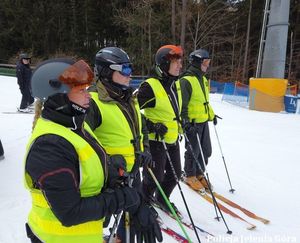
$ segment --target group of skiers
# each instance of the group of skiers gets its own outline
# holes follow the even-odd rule
[[[155,209],[150,205],[153,201],[163,208],[169,210],[164,199],[157,190],[153,176],[157,179],[168,199],[177,183],[176,179],[181,177],[180,147],[179,142],[183,131],[188,137],[193,149],[186,148],[184,169],[186,183],[196,191],[208,186],[202,175],[211,153],[211,146],[209,134],[208,121],[218,122],[209,102],[209,84],[204,75],[210,63],[209,53],[203,49],[194,50],[189,56],[189,67],[181,74],[183,54],[182,47],[173,45],[164,45],[157,50],[155,57],[155,64],[150,77],[144,81],[136,92],[129,86],[133,69],[129,57],[125,51],[117,47],[106,47],[96,53],[94,73],[85,61],[81,60],[76,62],[70,59],[60,58],[47,60],[39,64],[33,72],[31,79],[31,91],[36,100],[32,135],[27,146],[25,158],[25,183],[32,197],[32,206],[26,225],[27,235],[32,242],[103,242],[103,227],[107,227],[113,214],[117,223],[116,242],[154,242],[163,240]],[[195,163],[194,154],[198,158],[201,168]],[[141,179],[139,167],[143,168]],[[174,203],[170,204],[178,211]]]

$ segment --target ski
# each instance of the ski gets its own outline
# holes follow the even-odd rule
[[[159,215],[157,219],[159,224],[162,231],[163,232],[170,236],[178,242],[185,243],[189,243],[187,239],[183,236],[178,233],[170,228],[165,224],[160,216]]]
[[[27,112],[29,113],[21,112],[2,112],[2,114],[33,114],[35,113]]]
[[[34,111],[27,112],[17,111],[19,110],[15,111],[3,111],[2,114],[34,114]]]
[[[249,217],[257,220],[260,221],[265,224],[269,224],[270,222],[270,220],[263,218],[246,209],[232,201],[225,197],[220,194],[213,192],[215,197],[221,201],[225,203],[234,208],[238,209],[243,212],[243,213]],[[208,190],[207,193],[209,193]]]
[[[187,227],[192,230],[194,230],[194,229],[193,225],[181,215],[180,213],[181,217],[179,217],[181,223]],[[158,205],[154,203],[152,203],[152,206],[159,209],[166,215],[170,217],[175,220],[176,220],[174,216],[168,211],[167,211]],[[196,225],[195,224],[195,228],[202,234],[206,237],[210,236],[214,237],[214,235],[205,230],[200,227]]]
[[[243,222],[246,223],[247,227],[248,230],[252,230],[256,228],[256,225],[253,224],[249,222],[234,212],[232,211],[228,208],[223,205],[219,202],[218,201],[218,205],[220,209],[221,210],[225,213],[233,217],[238,219]],[[214,205],[213,199],[212,198],[208,193],[200,191],[196,191],[191,188],[190,187],[184,180],[182,180],[188,187],[189,188],[197,193],[207,201],[212,204]]]
[[[225,213],[244,222],[247,224],[247,228],[248,230],[252,230],[256,228],[256,225],[253,224],[249,222],[240,216],[223,205],[219,202],[218,201],[218,205],[220,209],[221,210]],[[212,204],[214,204],[213,200],[209,194],[197,191],[199,192],[196,192],[204,198],[204,199]]]

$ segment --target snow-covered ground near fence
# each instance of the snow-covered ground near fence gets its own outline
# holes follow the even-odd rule
[[[213,151],[208,168],[209,175],[216,191],[258,214],[271,220],[270,224],[266,225],[249,218],[238,211],[234,211],[249,221],[257,225],[257,229],[253,231],[248,231],[243,223],[225,214],[225,218],[229,227],[233,232],[232,236],[226,235],[226,230],[223,223],[214,220],[214,211],[213,207],[184,185],[182,187],[184,193],[195,223],[217,236],[209,242],[300,242],[300,181],[300,114],[272,113],[253,111],[221,101],[221,95],[211,94],[211,103],[216,113],[224,119],[218,121],[217,130],[233,186],[236,191],[233,195],[228,192],[229,186],[213,126],[210,127]],[[0,243],[9,243],[29,242],[26,237],[24,225],[31,203],[29,195],[23,185],[23,159],[26,144],[30,135],[33,114],[4,114],[3,112],[15,111],[20,102],[21,96],[15,78],[0,76],[0,136],[5,152],[5,159],[0,162]],[[177,187],[171,197],[171,201],[175,202],[178,208],[187,216],[180,194]],[[175,221],[164,218],[165,223],[182,234]],[[192,231],[187,230],[194,243],[198,241]],[[175,241],[164,234],[164,242],[173,242]],[[200,235],[202,243],[209,241]],[[183,141],[181,147],[184,152]]]

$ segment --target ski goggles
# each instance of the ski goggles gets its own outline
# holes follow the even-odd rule
[[[109,67],[113,70],[120,72],[121,75],[125,76],[130,77],[133,71],[132,66],[131,64],[111,64]]]
[[[89,66],[85,61],[81,60],[80,60],[75,63],[64,70],[63,72],[58,78],[61,82],[68,85],[72,87],[85,85],[87,86],[91,84],[93,80],[94,76],[93,72]]]

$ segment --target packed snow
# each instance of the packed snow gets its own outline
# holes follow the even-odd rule
[[[300,196],[299,192],[300,182],[297,178],[300,174],[300,151],[299,147],[300,129],[300,114],[258,112],[250,110],[221,101],[221,95],[211,94],[211,103],[216,113],[223,118],[218,123],[216,127],[231,180],[235,193],[231,195],[229,185],[213,125],[210,123],[210,132],[213,148],[213,154],[209,161],[208,172],[215,191],[223,195],[260,216],[269,219],[271,223],[266,225],[248,217],[238,210],[233,210],[246,220],[256,225],[256,229],[252,231],[246,230],[246,224],[228,215],[223,213],[229,229],[233,231],[233,235],[229,236],[223,222],[219,222],[214,219],[215,215],[214,207],[185,185],[181,185],[195,224],[215,235],[215,238],[207,238],[200,233],[201,242],[300,242]],[[0,136],[5,152],[5,159],[0,162],[0,243],[30,242],[26,236],[24,227],[31,202],[28,191],[24,188],[23,179],[23,169],[25,148],[31,132],[33,114],[13,114],[19,105],[21,97],[17,84],[16,78],[0,76],[1,89],[0,102]],[[170,198],[188,219],[187,214],[177,186]],[[162,215],[165,223],[171,228],[183,235],[182,231],[175,221]],[[186,229],[193,242],[198,242],[193,231]],[[164,242],[176,242],[171,238],[164,234]],[[184,142],[181,143],[183,165]]]

